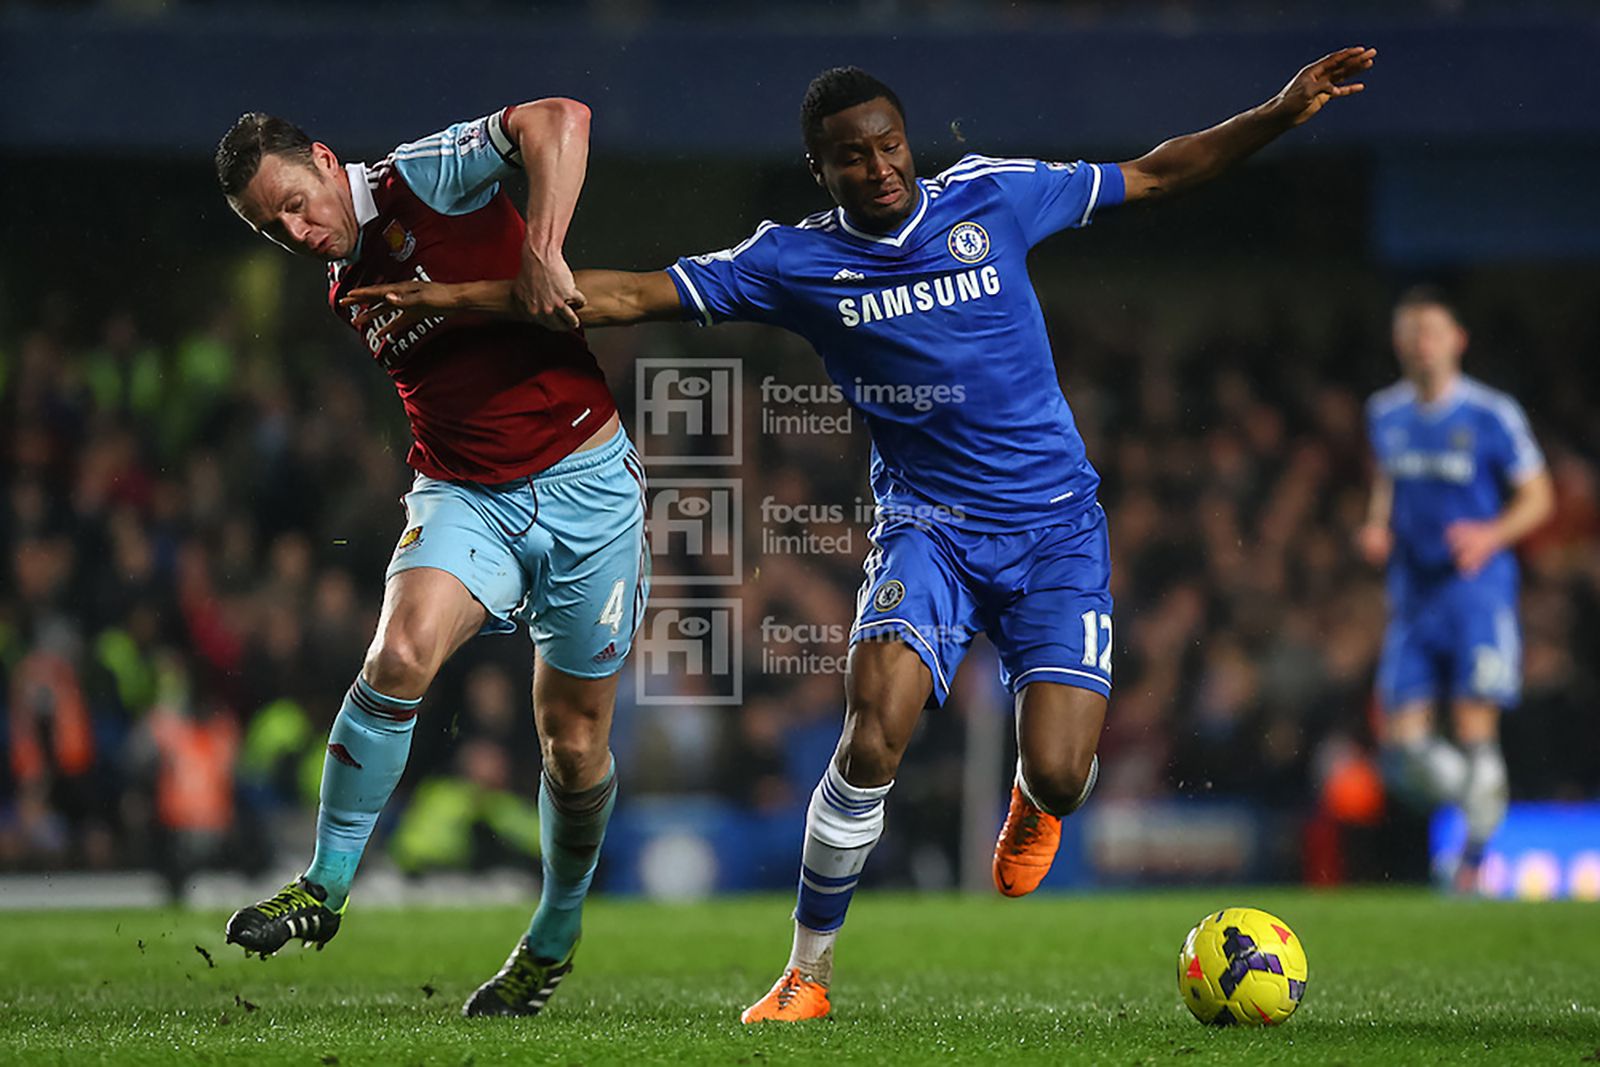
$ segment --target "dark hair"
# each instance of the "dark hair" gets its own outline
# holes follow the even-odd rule
[[[215,155],[216,173],[224,195],[230,198],[239,197],[256,174],[265,155],[281,155],[310,167],[312,156],[312,141],[302,129],[286,120],[261,112],[247,112],[239,118],[219,142]]]
[[[809,152],[820,138],[824,119],[843,110],[880,98],[886,99],[905,120],[905,111],[898,96],[885,84],[858,67],[848,66],[828,69],[817,75],[810,83],[803,98],[800,115],[803,139]]]
[[[1437,307],[1442,309],[1458,322],[1462,320],[1459,311],[1443,288],[1430,284],[1418,284],[1404,291],[1397,301],[1394,309],[1396,314],[1406,310],[1427,307]]]

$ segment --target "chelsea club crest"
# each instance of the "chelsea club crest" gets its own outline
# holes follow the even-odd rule
[[[948,246],[950,253],[960,262],[969,264],[979,262],[988,254],[990,247],[989,236],[982,226],[973,221],[962,221],[954,226],[949,233]]]
[[[888,611],[900,604],[905,595],[905,586],[897,579],[891,579],[879,587],[874,596],[872,603],[873,609],[880,612]]]

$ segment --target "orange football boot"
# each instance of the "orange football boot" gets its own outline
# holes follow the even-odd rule
[[[1061,819],[1043,811],[1031,803],[1014,783],[1008,814],[995,845],[992,868],[993,880],[1000,893],[1009,897],[1020,897],[1033,892],[1050,870],[1060,843]]]
[[[798,968],[788,968],[763,998],[745,1010],[740,1017],[745,1024],[770,1021],[779,1022],[793,1022],[824,1017],[829,1014],[831,1007],[826,986],[803,976]]]

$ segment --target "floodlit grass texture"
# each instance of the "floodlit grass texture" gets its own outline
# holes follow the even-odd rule
[[[461,1020],[458,1007],[476,984],[493,973],[526,924],[513,910],[361,910],[359,891],[338,937],[320,954],[294,946],[264,963],[223,944],[221,914],[178,911],[0,913],[0,1061],[17,1063],[482,1064],[882,1064],[886,1063],[1213,1064],[1579,1064],[1600,1059],[1600,908],[1581,904],[1513,904],[1445,899],[1423,891],[1312,892],[1268,889],[990,899],[859,893],[839,945],[832,1019],[794,1026],[743,1027],[737,1013],[773,982],[789,949],[788,898],[746,897],[683,905],[601,900],[591,904],[575,973],[535,1020]],[[1182,936],[1205,912],[1235,903],[1263,907],[1290,922],[1309,949],[1310,981],[1302,1009],[1278,1029],[1211,1029],[1197,1025],[1176,996],[1175,963]]]

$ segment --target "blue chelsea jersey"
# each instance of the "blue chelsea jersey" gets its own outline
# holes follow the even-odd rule
[[[1367,406],[1370,439],[1377,461],[1394,486],[1391,522],[1395,545],[1390,564],[1390,592],[1399,605],[1457,575],[1444,531],[1457,520],[1489,520],[1500,513],[1511,491],[1544,470],[1544,460],[1521,408],[1512,397],[1463,375],[1446,395],[1432,403],[1422,403],[1413,384],[1403,381],[1372,395]],[[1516,562],[1510,551],[1499,552],[1476,579],[1512,592],[1517,582]]]
[[[1053,232],[1089,224],[1098,207],[1122,202],[1122,175],[1116,164],[1059,163],[969,155],[937,177],[917,180],[918,200],[911,214],[893,234],[862,231],[838,208],[808,217],[793,227],[764,222],[746,241],[725,251],[679,259],[670,270],[686,315],[708,325],[736,319],[786,328],[812,343],[834,384],[864,416],[873,440],[871,479],[875,496],[884,514],[930,515],[975,530],[1005,531],[1073,522],[1094,504],[1098,480],[1060,386],[1044,320],[1025,265],[1029,249]]]

